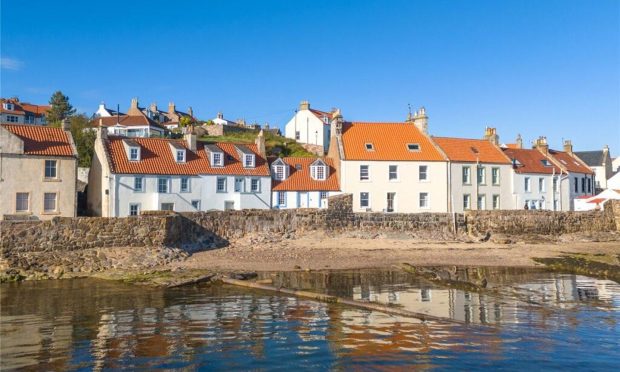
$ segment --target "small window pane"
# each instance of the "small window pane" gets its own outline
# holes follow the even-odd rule
[[[56,211],[56,200],[57,194],[55,193],[45,193],[44,196],[44,211],[49,212]]]
[[[281,206],[285,206],[286,204],[286,193],[284,192],[279,192],[278,195],[278,205]]]
[[[360,180],[369,180],[369,166],[367,165],[360,165]]]
[[[56,178],[57,176],[57,161],[55,160],[46,160],[45,163],[45,178]]]
[[[130,204],[130,208],[129,215],[131,216],[135,216],[139,215],[139,204]]]
[[[135,177],[134,180],[134,190],[137,191],[143,191],[143,178],[141,177]]]
[[[168,179],[166,178],[159,178],[158,181],[158,192],[161,193],[168,193]]]
[[[252,179],[251,182],[251,191],[254,192],[259,192],[260,190],[260,180],[258,179]]]
[[[16,210],[17,212],[21,212],[28,211],[29,209],[29,193],[17,193],[16,196]]]
[[[191,203],[194,209],[199,210],[200,210],[200,200],[193,200]]]
[[[360,207],[363,208],[368,208],[369,206],[369,193],[367,192],[361,192],[360,195]]]
[[[429,208],[429,194],[425,192],[419,194],[419,207],[422,208]]]
[[[428,180],[428,166],[424,165],[420,165],[422,166],[419,166],[419,179],[420,181],[424,181]]]
[[[180,185],[181,192],[188,192],[189,190],[189,178],[185,177],[184,177],[182,178],[181,179],[181,187]]]
[[[226,192],[226,178],[217,178],[217,192]]]
[[[398,166],[396,165],[389,165],[389,180],[397,180],[398,178]]]

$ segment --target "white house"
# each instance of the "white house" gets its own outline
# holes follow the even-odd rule
[[[353,210],[357,212],[448,212],[448,166],[447,158],[426,133],[426,121],[392,123],[343,122],[342,117],[336,114],[332,123],[333,129],[329,157],[334,159],[342,192],[353,194]]]
[[[212,122],[217,125],[238,125],[238,123],[234,121],[232,121],[225,119],[223,113],[219,112],[218,112],[215,118],[212,119]]]
[[[187,134],[183,140],[155,138],[133,138],[109,135],[104,128],[99,128],[89,178],[88,207],[94,215],[109,217],[120,217],[137,215],[146,210],[173,210],[178,212],[252,208],[267,209],[271,206],[271,185],[268,165],[264,155],[264,139],[260,136],[257,144],[245,145],[222,143],[207,145],[197,143],[195,134]]]
[[[279,209],[302,208],[326,208],[328,197],[340,194],[337,174],[331,158],[315,158],[287,157],[277,159],[271,163],[272,185],[272,207]]]
[[[331,136],[330,131],[330,124],[335,115],[338,110],[334,110],[327,112],[310,108],[310,103],[307,101],[302,101],[298,109],[293,117],[285,126],[285,137],[296,140],[299,143],[313,145],[317,148],[321,155],[328,151]]]
[[[465,210],[486,210],[513,209],[513,204],[511,198],[511,164],[510,160],[497,145],[498,139],[494,128],[487,128],[486,139],[472,139],[437,137],[432,137],[449,159],[448,176],[446,180],[449,188],[451,211],[461,213]]]

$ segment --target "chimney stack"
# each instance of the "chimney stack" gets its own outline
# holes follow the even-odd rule
[[[132,98],[131,100],[131,104],[127,114],[131,116],[141,115],[142,114],[138,107],[138,98]]]
[[[218,112],[217,114],[217,118],[219,119],[223,119],[223,114],[222,112]]]
[[[194,152],[197,151],[197,136],[192,131],[188,131],[184,136],[188,149]]]
[[[542,136],[540,136],[534,143],[534,147],[540,151],[547,156],[549,148],[546,137]]]
[[[572,141],[570,140],[565,140],[563,146],[564,152],[568,153],[572,155],[573,151]]]
[[[61,121],[61,126],[64,131],[69,131],[71,127],[71,124],[70,119],[66,118]]]
[[[310,104],[307,100],[303,100],[302,102],[301,100],[299,107],[299,111],[305,110],[309,110],[310,108]]]
[[[486,127],[485,130],[484,139],[488,140],[492,143],[496,145],[499,145],[499,137],[497,134],[496,128],[490,127]]]
[[[256,139],[255,138],[255,143],[257,147],[259,155],[266,159],[265,137],[262,129],[261,129]]]
[[[168,107],[168,113],[171,114],[175,113],[176,110],[175,105],[173,102],[169,102]]]
[[[138,107],[138,98],[133,98],[132,97],[131,102],[130,108],[135,109],[139,108]]]
[[[150,111],[152,112],[156,112],[158,111],[157,108],[157,104],[155,103],[151,103],[150,107]]]
[[[520,134],[519,133],[516,139],[516,146],[518,149],[522,149],[523,147],[523,142],[522,138]]]
[[[421,107],[418,111],[416,111],[414,115],[412,120],[414,124],[419,130],[425,134],[428,134],[428,117],[426,114],[425,108]]]
[[[107,135],[108,131],[106,127],[103,126],[103,119],[100,118],[99,120],[99,124],[96,130],[97,130],[97,139],[103,140],[107,139]]]

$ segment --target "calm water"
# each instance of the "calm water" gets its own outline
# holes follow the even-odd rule
[[[431,322],[423,323],[417,320],[227,286],[206,286],[169,290],[156,290],[88,279],[35,282],[1,285],[0,369],[48,370],[193,369],[216,370],[365,369],[477,369],[493,367],[513,370],[527,368],[545,369],[616,370],[620,364],[620,286],[612,282],[578,276],[509,269],[489,269],[484,272],[493,291],[485,295],[442,289],[399,272],[379,271],[273,274],[274,283],[288,287],[314,290],[357,299],[396,304],[410,310],[465,321],[467,325]]]

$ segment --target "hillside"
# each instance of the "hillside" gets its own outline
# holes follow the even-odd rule
[[[288,156],[303,157],[310,157],[317,156],[305,150],[300,144],[298,144],[295,140],[276,135],[269,132],[265,132],[265,142],[267,154],[269,156],[290,157]],[[258,132],[239,132],[237,133],[231,133],[221,136],[203,136],[199,138],[200,141],[207,142],[223,142],[246,143],[254,143]]]

